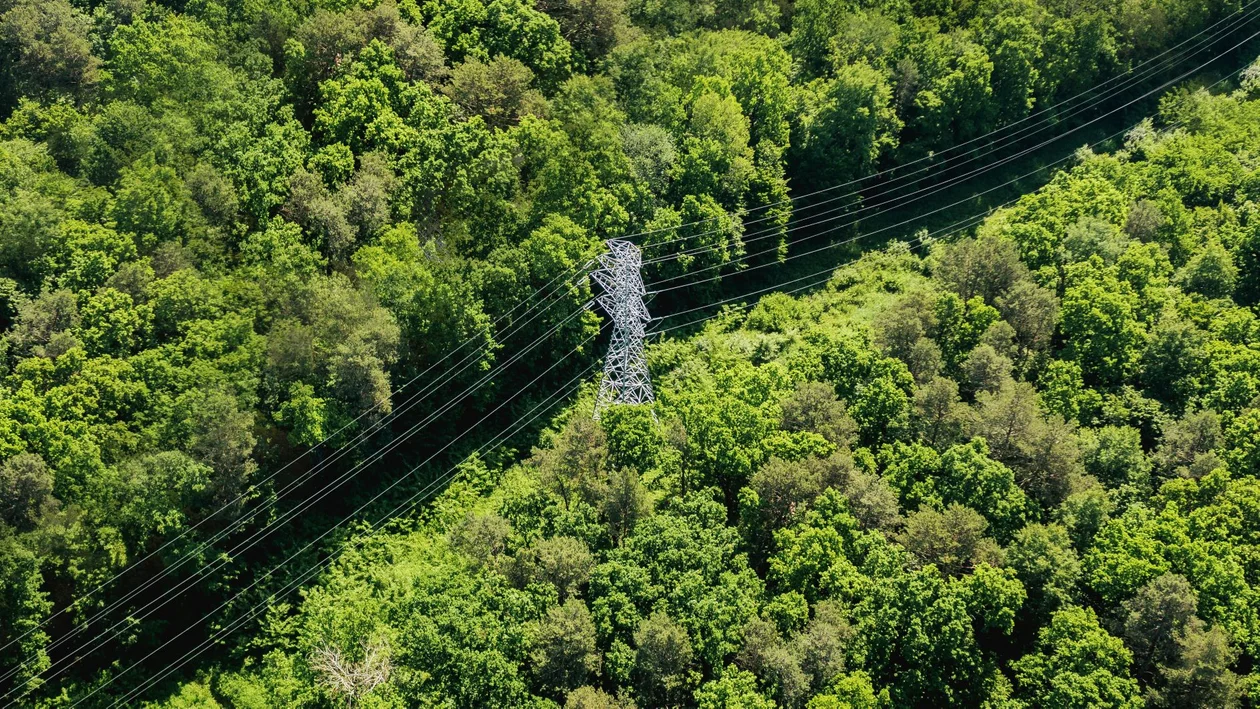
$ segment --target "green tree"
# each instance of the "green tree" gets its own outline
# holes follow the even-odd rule
[[[482,352],[479,358],[489,357],[485,350],[494,341],[487,329],[488,319],[468,282],[454,269],[430,261],[413,228],[395,226],[379,236],[373,244],[359,249],[352,258],[358,275],[366,285],[366,290],[394,316],[407,347],[406,370],[418,373],[456,346],[471,338],[475,341],[466,351]]]
[[[862,441],[868,443],[894,440],[905,431],[909,424],[910,400],[903,388],[891,377],[884,376],[875,379],[860,388],[852,404],[850,411],[858,426]]]
[[[557,86],[568,75],[572,60],[572,48],[563,38],[561,28],[555,19],[534,8],[533,4],[514,0],[463,0],[453,3],[426,2],[419,5],[422,22],[443,45],[451,60],[462,61],[467,55],[485,61],[500,55],[520,60],[538,76],[545,87]]]
[[[905,86],[908,95],[899,98],[906,107],[905,118],[906,130],[902,138],[903,153],[910,155],[921,154],[980,135],[992,125],[996,111],[993,95],[992,77],[994,64],[985,48],[961,33],[946,34],[933,32],[930,24],[923,22],[916,29],[924,34],[921,41],[909,45],[903,72],[916,78]]]
[[[635,706],[632,701],[612,696],[601,690],[590,686],[585,686],[569,692],[564,705],[565,709],[631,709]]]
[[[626,0],[544,0],[536,4],[539,9],[556,19],[560,26],[563,37],[580,54],[575,57],[575,64],[583,63],[589,67],[605,57],[618,45],[630,38],[634,33],[628,17]]]
[[[989,305],[998,305],[1018,286],[1028,286],[1028,269],[1020,260],[1018,245],[1007,236],[988,232],[974,237],[934,245],[930,258],[934,276],[944,282],[965,302],[979,295]]]
[[[104,285],[118,270],[120,266],[136,257],[136,247],[133,239],[110,229],[76,220],[67,220],[61,224],[62,237],[67,251],[62,262],[51,266],[56,271],[63,286],[72,290],[89,290]]]
[[[1136,428],[1107,426],[1095,431],[1087,431],[1082,442],[1084,451],[1083,460],[1086,471],[1110,487],[1116,488],[1127,487],[1140,493],[1150,488],[1151,463],[1142,449],[1140,433]]]
[[[634,634],[635,645],[637,649],[635,666],[636,684],[641,697],[646,701],[658,704],[674,703],[685,700],[697,679],[692,669],[693,651],[686,631],[664,613],[654,613],[640,623]]]
[[[976,21],[980,41],[993,61],[992,83],[998,123],[1009,123],[1025,117],[1034,106],[1036,88],[1040,79],[1040,70],[1045,52],[1043,36],[1038,26],[1042,8],[1033,2],[1014,3],[981,3],[980,19]]]
[[[875,686],[886,687],[893,705],[981,704],[987,696],[991,670],[978,646],[966,598],[971,595],[963,583],[944,579],[936,569],[929,568],[909,573],[892,571],[873,579],[870,591],[865,593],[853,612],[859,647],[866,652],[866,670]],[[1022,596],[1009,599],[1019,602]]]
[[[997,540],[1006,541],[1021,527],[1031,511],[1024,493],[1016,484],[1014,471],[988,457],[988,448],[983,439],[977,438],[967,443],[953,446],[942,455],[940,461],[940,474],[936,481],[936,488],[944,502],[960,504],[983,512]]]
[[[1016,683],[1024,697],[1040,706],[1072,707],[1142,707],[1137,682],[1129,676],[1130,654],[1120,640],[1110,635],[1100,626],[1092,609],[1069,607],[1055,613],[1047,626],[1038,633],[1037,650],[1013,663]]]
[[[754,560],[759,563],[772,552],[774,533],[789,524],[795,514],[804,509],[823,490],[824,480],[818,469],[800,462],[790,462],[777,458],[772,458],[749,478],[748,485],[740,493],[740,516],[744,534],[753,552]]]
[[[1006,550],[1006,560],[1028,592],[1027,613],[1042,625],[1054,612],[1073,603],[1077,598],[1081,572],[1080,562],[1065,528],[1056,524],[1043,525],[1034,523],[1025,527],[1017,533]]]
[[[0,468],[0,520],[20,531],[27,531],[34,526],[44,507],[52,498],[54,479],[44,460],[37,454],[28,452],[9,457]]]
[[[99,81],[101,61],[94,53],[91,39],[92,19],[67,0],[18,0],[6,4],[4,12],[0,16],[0,38],[6,46],[6,52],[15,55],[6,64],[5,79],[19,95],[42,96],[59,93],[75,97],[86,97]],[[13,99],[4,95],[5,104]]]
[[[1197,594],[1184,577],[1170,573],[1158,576],[1138,590],[1136,596],[1125,602],[1124,640],[1134,654],[1134,669],[1137,676],[1150,680],[1159,666],[1171,665],[1178,659],[1180,638],[1196,617],[1198,602]]]
[[[95,355],[100,354],[126,355],[139,348],[148,336],[151,325],[151,311],[143,307],[136,307],[131,297],[112,289],[103,289],[87,300],[82,310],[81,337],[88,352]]]
[[[848,181],[866,175],[882,156],[897,147],[897,134],[902,127],[892,106],[892,90],[883,74],[865,63],[841,67],[835,78],[818,79],[797,89],[791,158],[796,178],[811,184],[831,184]]]
[[[1046,103],[1056,103],[1061,97],[1075,95],[1102,73],[1108,72],[1116,60],[1116,46],[1114,34],[1107,19],[1101,12],[1083,13],[1073,18],[1055,18],[1043,32],[1046,46],[1061,47],[1063,51],[1049,52],[1040,73],[1038,93]]]
[[[427,84],[409,82],[397,64],[392,49],[375,39],[336,75],[319,85],[323,104],[315,110],[315,132],[329,143],[339,142],[348,145],[357,155],[377,149],[400,153],[416,140],[415,129],[439,126],[449,112],[449,103],[430,89]]]
[[[871,682],[870,676],[863,672],[855,672],[836,682],[826,693],[817,695],[807,704],[808,709],[874,709],[888,700],[887,690],[877,693]]]
[[[730,667],[722,673],[720,678],[709,681],[695,691],[695,700],[701,709],[733,709],[737,707],[751,709],[769,709],[777,705],[758,691],[755,674]]]
[[[183,183],[173,169],[155,164],[139,164],[123,171],[116,200],[113,204],[111,215],[121,231],[132,234],[136,240],[136,247],[140,253],[150,253],[157,244],[178,238],[182,229],[187,225],[190,202]]]
[[[585,683],[586,679],[600,668],[600,656],[596,646],[595,629],[590,612],[580,599],[570,599],[562,605],[550,608],[540,625],[536,646],[531,655],[531,659],[536,676],[546,691],[562,696],[571,690]]]
[[[833,386],[822,382],[800,382],[794,391],[780,403],[782,414],[782,428],[792,432],[809,431],[818,433],[837,445],[847,444],[856,432],[856,424],[848,414],[843,403],[838,400]]]
[[[474,58],[470,58],[452,69],[450,84],[446,88],[446,92],[453,102],[470,115],[482,116],[490,127],[502,129],[515,124],[525,114],[541,114],[545,102],[542,95],[531,87],[534,77],[530,69],[518,60],[506,57],[497,57],[486,64]]]
[[[517,554],[518,573],[525,582],[540,582],[552,585],[562,599],[577,593],[586,585],[594,564],[594,558],[585,543],[571,537],[558,536],[539,541],[532,547]]]
[[[300,110],[306,115],[318,100],[318,84],[332,76],[340,63],[376,40],[389,44],[408,79],[438,80],[446,74],[446,68],[442,48],[427,29],[404,20],[396,3],[387,1],[371,7],[353,6],[339,12],[321,7],[292,30],[292,36],[287,40],[283,57],[286,82],[294,93]]]
[[[738,207],[753,175],[753,152],[750,146],[751,125],[737,98],[720,89],[701,92],[690,104],[687,136],[680,143],[679,157],[674,169],[673,188],[677,196],[708,195],[724,208],[732,211]]]
[[[1210,298],[1226,298],[1232,296],[1238,283],[1238,269],[1234,264],[1232,255],[1219,242],[1211,241],[1192,257],[1186,265],[1176,275],[1187,291],[1198,293]]]
[[[973,510],[955,503],[941,512],[932,509],[922,508],[908,517],[905,530],[900,538],[901,543],[924,565],[932,564],[946,576],[956,576],[972,571],[981,563],[996,564],[1001,560],[1001,550],[994,540],[984,535],[989,525],[982,516]]]
[[[145,19],[118,27],[109,42],[110,56],[108,81],[103,82],[103,89],[112,97],[149,105],[165,100],[194,103],[209,102],[221,93],[230,90],[235,83],[229,69],[219,62],[212,31],[203,23],[184,15],[172,13],[161,18]]]
[[[1222,433],[1220,417],[1210,409],[1189,413],[1182,418],[1172,422],[1165,428],[1161,442],[1152,459],[1156,468],[1162,475],[1200,478],[1220,465],[1220,460],[1215,452],[1221,445]]]
[[[1241,687],[1238,677],[1230,668],[1235,661],[1236,654],[1230,645],[1228,634],[1217,625],[1205,631],[1185,633],[1180,641],[1180,661],[1175,666],[1163,668],[1164,687],[1152,693],[1149,704],[1162,707],[1190,707],[1205,704],[1224,707],[1240,706]]]
[[[1147,390],[1177,410],[1201,390],[1204,365],[1204,353],[1205,338],[1202,332],[1192,324],[1176,317],[1167,315],[1162,317],[1152,330],[1150,342],[1143,355],[1141,365],[1141,379]]]
[[[0,638],[6,648],[0,656],[0,666],[7,672],[17,669],[11,680],[13,688],[26,687],[25,691],[19,690],[16,696],[21,698],[41,685],[40,674],[50,667],[51,661],[45,650],[49,637],[43,625],[47,615],[52,609],[52,603],[41,588],[40,560],[38,556],[21,545],[6,528],[0,527],[0,617],[6,618]]]
[[[916,416],[922,441],[933,448],[942,449],[951,445],[961,436],[967,425],[970,412],[961,402],[958,385],[952,380],[942,377],[935,377],[925,385],[917,388],[915,395]]]
[[[1094,261],[1070,278],[1064,295],[1059,327],[1068,342],[1068,353],[1081,367],[1087,380],[1111,384],[1122,383],[1133,373],[1147,336],[1136,317],[1137,300],[1128,286],[1098,272],[1098,262]]]
[[[839,0],[803,0],[794,7],[789,45],[794,57],[800,61],[810,76],[819,76],[827,69],[833,33],[842,25],[843,16],[851,7],[850,3]]]
[[[977,413],[974,431],[985,439],[994,458],[1013,468],[1020,487],[1046,508],[1056,507],[1068,493],[1071,479],[1081,468],[1079,444],[1071,426],[1056,415],[1046,416],[1040,411],[1035,388],[1024,382],[1011,382],[994,393],[982,392],[977,395]]]

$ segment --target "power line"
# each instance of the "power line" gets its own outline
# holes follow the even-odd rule
[[[236,629],[256,616],[259,609],[263,607],[262,604],[258,604],[245,614],[240,617],[244,620],[239,619],[230,623],[228,627],[223,630],[216,633],[216,637],[212,637],[202,642],[198,648],[195,648],[174,663],[169,665],[156,676],[146,681],[140,686],[132,690],[126,695],[119,700],[115,704],[127,701],[140,694],[148,688],[168,675],[189,659],[198,655],[211,645],[218,639],[225,637]],[[979,214],[970,216],[957,222],[951,226],[956,227],[947,232],[949,235],[956,234],[968,228],[984,218],[985,214]],[[706,316],[698,320],[680,324],[665,328],[653,334],[660,334],[692,325],[700,321],[709,319],[713,316]],[[311,573],[307,573],[290,583],[288,587],[280,592],[286,595],[312,575]],[[827,276],[825,280],[829,280],[834,274],[837,268],[830,268],[825,271],[789,281],[790,283],[802,280],[806,280],[825,273]],[[417,495],[423,494],[428,490],[433,488],[452,474],[455,468],[452,468],[447,474],[438,479],[436,479]],[[795,293],[818,284],[815,282],[809,282],[795,288],[785,291],[787,293]],[[926,238],[918,238],[916,243],[908,247],[913,251],[931,241]],[[414,495],[413,498],[397,508],[386,517],[390,517],[405,504],[416,502]],[[784,284],[753,293],[745,294],[744,297],[768,290],[779,288]],[[712,303],[700,307],[711,307],[722,304],[728,301],[720,301],[716,303]],[[748,304],[743,304],[739,307],[748,307]],[[1224,79],[1216,83],[1218,86]],[[529,419],[532,421],[536,416]],[[589,371],[589,366],[586,371]]]
[[[396,487],[422,467],[430,462],[474,428],[487,420],[511,400],[514,396],[506,399],[485,415],[476,423],[445,444],[442,448],[412,468],[408,474],[400,477],[379,492],[353,512],[292,554],[263,575],[255,579],[231,598],[203,616],[203,621],[229,605],[235,600],[256,586],[264,578],[268,578],[276,571],[307,551],[329,534],[355,518],[371,505]],[[96,687],[88,694],[78,699],[71,706],[76,706],[152,657],[191,629],[191,625],[168,639],[160,646],[122,671],[113,675],[104,683]],[[550,366],[516,393],[522,393],[579,350],[581,346],[592,340],[594,336],[589,336],[567,354],[553,362]]]
[[[146,680],[110,705],[116,706],[138,696],[190,660],[198,656],[212,646],[258,616],[269,605],[258,603],[177,659],[170,663],[156,675]],[[529,417],[511,433],[500,436],[497,441],[487,442],[497,445],[530,425],[553,405],[552,399],[562,395],[572,384],[589,374],[594,368],[593,363],[580,371],[562,387],[528,412]],[[413,509],[429,498],[438,481],[451,478],[459,466],[454,466],[443,476],[435,480],[381,518],[374,526],[377,530],[391,519],[396,517],[404,507]],[[326,563],[331,564],[335,557],[330,555],[326,561],[318,562],[290,582],[278,592],[271,594],[272,598],[289,594],[315,575]],[[345,548],[353,543],[359,548],[366,539],[347,541]],[[544,404],[549,408],[534,412]],[[84,697],[75,702],[74,706],[89,697]],[[345,553],[351,549],[343,548],[339,553]],[[484,450],[488,445],[478,451]]]
[[[827,281],[839,268],[853,262],[850,261],[778,284],[674,313],[667,317],[671,318],[738,301],[742,301],[752,296],[759,295],[772,291],[778,292],[782,286],[801,281],[808,281],[805,285],[782,292],[793,293],[815,286]],[[1009,200],[984,213],[973,215],[950,225],[945,231],[946,236],[954,235],[981,221],[993,212],[1012,205],[1028,195],[1024,195]],[[711,315],[674,325],[654,331],[649,331],[648,336],[657,335],[692,325],[710,319]],[[1219,86],[1245,69],[1244,67],[1231,72],[1208,87],[1209,91]],[[929,238],[918,238],[910,248],[913,250],[938,240]],[[1133,128],[1132,126],[1094,144],[1105,142]],[[1169,128],[1180,127],[1180,122],[1174,122]],[[819,276],[826,276],[821,281],[817,280]],[[1252,37],[1260,36],[1259,32]]]
[[[858,209],[849,212],[852,200],[831,209],[797,218],[801,212],[814,209],[837,201],[860,197],[861,191],[854,191],[802,206],[793,212],[794,225],[785,230],[781,227],[768,227],[743,236],[740,240],[744,246],[752,242],[840,219],[848,219],[865,212],[877,210],[893,202],[905,204],[931,194],[941,191],[943,187],[960,182],[969,176],[980,174],[1034,152],[1115,112],[1112,111],[1050,138],[1031,148],[1022,150],[1015,156],[1006,156],[996,162],[984,165],[963,175],[949,177],[945,182],[928,186],[881,202],[864,201]],[[881,192],[871,197],[884,197],[914,183],[896,184],[908,178],[935,168],[952,169],[980,160],[1003,147],[1001,141],[986,146],[985,152],[972,154],[960,163],[949,166],[950,158],[938,165],[931,165],[895,178],[879,187]],[[1056,117],[1060,122],[1096,107],[1132,86],[1139,84],[1162,68],[1157,66],[1129,80],[1115,93],[1103,96]],[[712,249],[710,244],[643,260],[645,266],[703,253]],[[1012,143],[1042,132],[1036,125],[1050,122],[1046,120],[1021,130],[1019,135],[1001,140]],[[711,230],[669,241],[646,244],[643,248],[652,248],[707,235],[721,233],[725,230]],[[1161,65],[1174,61],[1182,61],[1207,49],[1220,37],[1213,36],[1206,44],[1180,60],[1165,60]],[[1259,5],[1234,21],[1239,27],[1260,11]],[[1145,95],[1119,108],[1122,110],[1160,90]],[[776,251],[782,247],[776,247],[751,255],[757,256]],[[744,226],[765,220],[764,219],[743,221]],[[820,218],[841,211],[840,217]],[[932,157],[937,157],[947,151],[942,151]],[[740,258],[751,258],[746,254]]]
[[[787,229],[775,226],[745,236],[740,239],[741,246],[766,238],[782,236],[842,219],[842,225],[805,237],[812,238],[834,232],[845,226],[860,221],[856,217],[866,212],[876,211],[891,206],[901,207],[929,196],[939,193],[976,175],[983,174],[1043,148],[1106,117],[1131,106],[1200,70],[1220,57],[1216,56],[1201,65],[1127,103],[1033,146],[989,164],[983,165],[967,173],[950,177],[943,182],[902,195],[891,197],[882,201],[866,203],[856,210],[847,211],[851,205],[846,204],[818,213],[811,214],[797,221]],[[669,254],[646,259],[643,264],[656,264],[702,254],[717,249],[715,245],[704,245]],[[761,256],[782,251],[801,240],[782,243],[751,254],[739,253],[739,261],[746,261]],[[733,262],[724,262],[655,282],[650,285],[676,280],[689,279],[699,272],[719,270],[730,266]],[[704,235],[721,233],[726,230],[712,230],[656,244],[647,244],[645,248],[699,237]],[[796,213],[859,194],[853,192],[800,208]],[[1069,113],[1068,118],[1107,100],[1109,95]],[[1236,22],[1239,26],[1252,15],[1260,13],[1260,6],[1256,6]],[[895,189],[900,189],[903,185],[892,187],[885,185],[882,193],[877,197],[884,197]],[[974,155],[958,165],[964,165],[979,159],[982,155]],[[755,264],[752,269],[734,270],[736,274],[774,263]],[[1248,39],[1226,51],[1233,51],[1252,38]],[[841,214],[823,219],[822,216],[841,212]],[[1138,77],[1129,83],[1138,84],[1142,79]],[[1203,47],[1191,54],[1197,54],[1207,47]],[[903,177],[897,177],[893,182],[899,181]],[[992,145],[990,152],[998,148]],[[761,220],[752,220],[746,223],[753,223]],[[930,166],[915,172],[927,170]]]
[[[245,493],[241,493],[233,499],[193,524],[183,529],[156,549],[147,553],[139,559],[130,563],[127,567],[105,580],[64,608],[54,612],[35,627],[12,639],[0,647],[0,651],[6,649],[15,643],[19,642],[30,634],[46,626],[49,622],[62,615],[78,604],[90,598],[107,586],[116,581],[132,569],[137,567],[144,562],[153,558],[169,547],[221,513],[245,499]],[[253,484],[252,488],[257,488],[268,483],[291,466],[299,461],[312,451],[328,443],[352,426],[374,411],[380,408],[381,404],[375,404],[317,443],[304,451],[294,458],[281,466],[262,480]],[[466,339],[452,351],[403,384],[396,392],[400,392],[421,379],[467,345],[482,336],[489,333],[489,329],[494,327],[509,317],[529,301],[521,301],[510,310],[498,318],[485,330]],[[378,425],[358,433],[359,440],[336,450],[340,451],[348,450],[380,429]],[[546,290],[572,274],[569,272],[564,272],[554,278],[540,290]],[[0,678],[1,682],[14,675],[25,663],[10,670]],[[313,471],[308,473],[307,478],[330,463],[320,462]],[[296,484],[291,484],[277,493],[277,497],[281,496],[288,490],[293,488]],[[446,382],[440,382],[427,388],[430,392]],[[474,353],[469,353],[462,362],[467,363]],[[416,396],[421,396],[426,393],[426,388],[422,388]],[[560,291],[558,286],[547,298]],[[203,544],[200,549],[208,548]],[[457,371],[463,371],[464,367]],[[196,554],[195,550],[190,554]],[[75,628],[84,627],[80,625]]]
[[[1251,10],[1244,12],[1247,7],[1255,8],[1256,0],[1252,0],[1239,9],[1173,46],[1127,70],[1068,98],[983,134],[925,156],[838,184],[746,210],[750,213],[788,204],[878,178],[914,165],[934,160],[946,154],[993,137],[1039,116],[1044,116],[1040,123],[1053,121],[1053,111],[1103,88],[1131,74],[1139,68],[1156,61],[1165,61],[1165,57],[1205,34],[1220,35],[1213,31],[1222,24],[1231,23],[1241,24],[1238,16],[1251,15]],[[619,238],[630,239],[706,223],[721,217],[710,217],[700,220],[623,235]],[[645,245],[645,249],[659,247],[692,237],[691,236]],[[748,224],[767,220],[763,218],[744,222]],[[926,166],[911,174],[923,172],[932,166]]]
[[[809,251],[797,252],[779,261],[773,261],[754,265],[731,274],[740,275],[763,268],[779,265],[784,262],[818,253],[872,235],[910,224],[925,216],[941,212],[963,204],[981,195],[987,194],[1012,185],[1024,179],[1070,159],[1069,155],[1025,173],[1003,183],[979,192],[962,199],[902,221],[849,239],[822,246]],[[717,264],[683,274],[659,280],[647,284],[653,294],[661,293],[696,285],[692,282],[661,288],[657,287],[661,284],[693,277],[697,274],[723,267],[725,264]],[[1100,120],[1106,116],[1124,109],[1148,96],[1161,91],[1208,66],[1217,59],[1213,58],[1137,98],[1094,119],[1090,123]],[[1135,124],[1088,145],[1092,148],[1115,138],[1135,128]],[[1258,31],[1231,48],[1230,52],[1259,36]],[[847,226],[843,224],[810,236],[814,238]],[[1078,130],[1090,124],[1086,123],[1072,130]],[[1240,69],[1230,73],[1229,77],[1239,73]],[[770,249],[753,255],[762,255]],[[1011,158],[1016,160],[1022,153]],[[1212,86],[1223,83],[1223,79]],[[1062,135],[1051,140],[1058,140]]]
[[[168,675],[179,666],[202,653],[218,640],[234,631],[256,616],[261,610],[265,608],[266,604],[258,603],[239,618],[229,623],[227,627],[217,632],[181,657],[168,665],[156,675],[132,690],[115,702],[113,706],[126,702],[137,696],[148,688]],[[452,476],[459,466],[452,467],[446,474],[436,479],[411,498],[397,506],[383,518],[372,526],[378,528],[386,521],[394,516],[404,507],[414,507],[429,498],[427,493]],[[284,595],[291,592],[311,577],[325,563],[331,563],[332,557],[327,561],[314,565],[312,569],[289,583],[279,594]],[[77,700],[71,707],[76,706],[113,681],[119,675],[115,675],[103,685],[93,689],[91,693]],[[659,334],[684,327],[692,323],[674,326],[662,330],[655,334]],[[592,365],[588,367],[577,375],[569,384],[593,369]],[[135,666],[162,649],[158,648],[139,661]],[[529,419],[531,423],[538,416],[534,416]],[[287,563],[288,559],[276,567]],[[408,474],[414,473],[418,466]],[[207,617],[218,610],[217,609],[206,616]],[[296,552],[291,558],[297,557]],[[130,666],[124,673],[131,670]],[[342,553],[348,550],[343,549]],[[238,596],[244,593],[245,589]]]
[[[270,571],[263,575],[265,577],[269,576],[273,573],[278,569],[286,564],[290,561],[298,556],[311,546],[316,543],[321,539],[332,531],[337,528],[341,525],[354,518],[363,508],[360,509],[348,516],[346,518],[315,540],[311,542],[305,547],[292,555],[287,559],[278,564]],[[421,467],[429,461],[425,461],[412,468],[410,472],[406,475],[400,478],[393,483],[390,487],[385,490],[381,491],[378,495],[367,503],[364,504],[364,508],[365,507],[370,504],[376,499],[383,495],[395,486],[408,477]],[[257,584],[260,579],[256,579],[253,584],[239,592],[238,594],[228,601],[224,602],[220,607],[211,612],[206,614],[206,616],[202,618],[202,622],[211,615],[231,603],[231,601],[243,594],[255,585]],[[442,482],[451,476],[450,475],[459,467],[458,465],[453,467],[443,476],[441,476],[430,483],[425,489],[429,489],[434,487]],[[686,323],[686,324],[669,327],[663,329],[652,334],[660,334],[681,328],[693,323]],[[165,645],[153,651],[147,656],[139,661],[137,665],[143,662],[153,655],[160,651]],[[398,507],[395,508],[395,511],[399,509],[404,505],[409,504],[413,502],[415,496],[413,496],[413,500],[409,500]],[[88,697],[83,697],[76,701],[76,705],[79,702],[84,701]],[[560,361],[556,361],[548,371],[558,365]],[[567,355],[561,359],[561,361],[571,355],[574,352],[572,351]],[[174,637],[178,637],[187,631],[187,628],[178,635]],[[168,644],[176,638],[171,638],[165,643]],[[591,367],[587,367],[586,371],[590,371]],[[106,684],[113,681],[112,677]],[[208,647],[208,643],[203,643],[203,645]],[[392,516],[394,512],[392,512],[387,516]],[[483,417],[482,421],[484,421],[489,415],[487,417]],[[93,690],[93,694],[94,694],[96,690]],[[715,305],[719,303],[717,303],[710,305]],[[120,676],[119,674],[114,677]],[[500,404],[500,408],[501,406],[504,404]],[[974,217],[968,218],[973,219]],[[380,523],[378,522],[377,527]],[[800,290],[799,288],[795,290]],[[589,337],[587,341],[589,341]],[[582,376],[581,374],[578,376]],[[542,375],[538,375],[541,377]],[[570,383],[573,381],[572,379]],[[134,667],[135,665],[131,666]]]
[[[441,360],[433,365],[432,366],[431,364],[429,369],[431,369],[442,361],[446,360],[445,359],[450,357],[450,354],[448,354],[447,357],[443,358],[443,360]],[[165,548],[167,546],[176,539],[179,537],[175,537],[177,538],[173,539],[161,548]],[[811,253],[815,253],[816,251],[814,252],[809,252],[802,254],[797,255],[799,256],[803,256],[808,255]],[[273,477],[277,474],[282,470],[285,468],[281,468],[281,469],[276,471],[276,473],[273,473],[271,477]],[[284,466],[285,467],[294,463],[297,459],[293,460],[295,461],[291,461]],[[813,193],[809,193],[811,194],[815,194],[823,192],[827,190],[818,190],[820,191]],[[801,196],[793,199],[801,199],[799,198],[810,196],[808,195],[803,195]],[[325,441],[321,442],[322,443],[327,442],[327,440],[330,440],[333,436],[328,437],[330,438],[325,439]],[[500,322],[507,315],[500,317]],[[1252,37],[1247,39],[1249,39],[1253,38],[1257,35],[1252,35]],[[45,621],[46,624],[47,620],[51,620],[52,616],[50,616],[50,618]],[[149,556],[150,556],[154,553],[157,553],[155,552],[151,552]],[[109,583],[108,580],[107,582],[103,582],[102,587],[105,583]],[[872,176],[867,176],[867,178],[863,178],[863,179],[867,179]],[[414,381],[420,377],[416,377],[416,378],[411,381]],[[364,412],[366,413],[359,415],[362,416],[364,415],[368,412]],[[16,641],[10,641],[9,645],[10,644]],[[512,312],[513,312],[517,309],[515,308],[514,308]],[[828,188],[829,191],[830,189],[834,189],[834,187],[832,188]],[[518,304],[518,308],[522,304]],[[459,348],[458,348],[454,351],[458,351]],[[344,447],[343,449],[339,449],[342,450],[346,450]],[[670,289],[663,289],[666,290],[672,290]],[[148,556],[147,556],[143,558],[148,558]],[[459,346],[462,348],[463,345]],[[305,452],[304,453],[301,455],[305,455]],[[496,321],[496,325],[497,323],[499,321]],[[453,351],[451,354],[455,353]],[[430,370],[426,370],[426,372],[428,371]],[[305,451],[307,452],[309,452],[310,451]],[[60,613],[61,611],[57,612]],[[796,256],[792,257],[795,258],[795,257]],[[217,513],[218,512],[214,513],[217,514]],[[117,578],[117,577],[118,576],[114,577]],[[810,225],[805,225],[808,226]],[[751,270],[753,269],[748,269]],[[343,429],[344,431],[344,426]],[[335,433],[334,436],[336,435]],[[299,458],[301,457],[300,455]],[[126,571],[125,569],[124,572]],[[42,623],[41,626],[43,625]],[[28,633],[30,632],[29,630]]]
[[[487,383],[499,372],[490,371],[460,395],[449,400],[423,420],[415,424],[384,447],[374,452],[335,480],[326,484],[316,493],[282,515],[282,519],[261,528],[210,564],[196,570],[194,574],[182,579],[125,619],[116,623],[88,642],[96,642],[95,646],[83,653],[82,645],[73,656],[69,655],[56,662],[44,672],[53,671],[50,680],[60,675],[112,639],[115,630],[128,626],[135,620],[135,616],[153,608],[156,613],[179,593],[192,587],[199,578],[227,564],[230,559],[246,551],[278,529],[280,525],[296,517],[348,481],[355,472],[371,465],[408,440],[423,427],[453,407],[473,390]],[[499,366],[503,369],[518,360],[557,331],[566,323],[585,311],[586,307],[579,307],[544,335],[538,338]],[[32,678],[12,689],[0,698],[5,699],[31,682]]]

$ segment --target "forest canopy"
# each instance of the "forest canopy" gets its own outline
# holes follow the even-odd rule
[[[530,706],[535,707],[1250,706],[1260,629],[1252,520],[1260,389],[1260,239],[1255,212],[1260,86],[1253,69],[1209,92],[1194,83],[1165,95],[1153,117],[1108,151],[1080,151],[1072,168],[955,239],[911,238],[843,268],[816,295],[771,295],[648,348],[658,405],[614,408],[593,420],[590,385],[533,426],[527,414],[599,362],[603,343],[590,280],[575,277],[617,236],[671,257],[647,262],[644,277],[688,286],[657,303],[666,313],[716,302],[732,276],[790,256],[800,195],[913,164],[932,167],[942,154],[1034,117],[1074,126],[1063,104],[1195,41],[1231,60],[1242,0],[937,1],[931,0],[0,0],[0,701],[30,706]],[[430,503],[380,527],[376,515],[434,482],[454,463],[459,475]]]
[[[1245,88],[1223,96],[1191,90],[1166,97],[1158,120],[1176,128],[1136,131],[1116,154],[1079,153],[1077,164],[958,240],[890,245],[838,270],[820,292],[805,297],[769,296],[750,310],[730,309],[694,336],[658,340],[648,350],[659,402],[650,406],[614,406],[594,421],[590,388],[553,421],[528,460],[505,465],[470,457],[435,503],[404,528],[361,534],[296,608],[262,630],[258,665],[212,673],[180,689],[168,706],[247,706],[250,696],[276,707],[352,701],[374,706],[528,706],[869,707],[892,706],[1127,707],[1252,706],[1260,630],[1260,577],[1254,559],[1259,369],[1251,366],[1260,336],[1251,290],[1260,238],[1246,169],[1222,180],[1216,200],[1195,199],[1195,186],[1231,169],[1260,136],[1260,96]],[[325,659],[330,651],[359,664],[390,663],[388,681],[340,688]],[[1190,146],[1228,146],[1209,162]]]

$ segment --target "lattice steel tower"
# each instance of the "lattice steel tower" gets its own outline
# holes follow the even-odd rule
[[[610,240],[606,242],[609,252],[600,256],[601,268],[591,273],[592,277],[605,293],[596,300],[614,321],[614,328],[596,401],[594,414],[597,419],[602,410],[613,404],[635,404],[650,403],[654,400],[644,349],[646,325],[651,319],[643,300],[646,293],[641,274],[641,252],[632,242],[621,240]]]

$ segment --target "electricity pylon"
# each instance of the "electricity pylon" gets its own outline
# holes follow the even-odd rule
[[[592,272],[591,276],[604,292],[597,301],[613,320],[614,328],[595,405],[594,416],[598,419],[602,410],[613,404],[637,404],[650,403],[654,400],[649,373],[644,353],[646,326],[651,318],[642,299],[646,293],[641,274],[641,252],[632,242],[621,240],[610,240],[605,243],[610,251],[600,256],[601,269]]]

